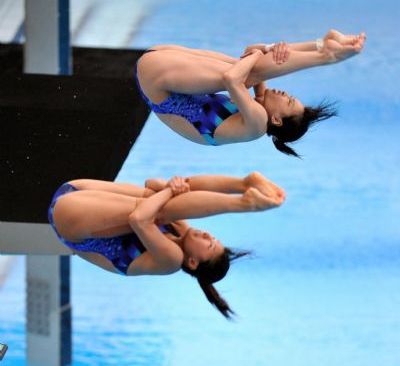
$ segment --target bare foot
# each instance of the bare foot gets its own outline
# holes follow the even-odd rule
[[[257,189],[253,187],[248,188],[242,197],[245,203],[247,208],[251,211],[261,211],[272,208],[278,207],[280,204],[277,198],[268,197],[263,194]]]
[[[358,35],[346,35],[336,30],[332,29],[327,32],[327,33],[324,37],[324,41],[328,40],[329,39],[333,40],[339,43],[343,46],[348,45],[354,45],[362,42],[362,45],[366,39],[366,35],[363,31]]]
[[[330,62],[339,62],[354,56],[361,52],[363,48],[366,37],[365,33],[361,33],[357,36],[351,35],[345,35],[335,30],[330,30],[324,38],[324,43],[321,52],[326,54]]]
[[[362,51],[362,46],[359,44],[342,46],[341,44],[333,40],[328,40],[324,42],[324,46],[321,52],[325,53],[331,63],[343,61],[356,55]]]
[[[255,188],[267,197],[276,198],[276,197],[283,201],[285,198],[285,194],[284,190],[266,178],[259,172],[252,172],[244,179],[247,187],[251,187]]]

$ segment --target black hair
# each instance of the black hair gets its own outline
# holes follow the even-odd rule
[[[285,144],[288,142],[292,142],[299,139],[308,131],[309,127],[318,122],[338,115],[337,108],[337,102],[331,102],[324,100],[315,107],[305,106],[303,115],[300,117],[294,116],[282,118],[282,126],[277,126],[271,123],[268,124],[267,133],[268,137],[272,135],[272,140],[276,148],[280,151],[288,155],[292,155],[300,158],[300,156],[290,147]]]
[[[193,276],[197,279],[200,286],[210,303],[216,307],[227,319],[231,319],[233,312],[226,301],[220,296],[218,292],[212,284],[224,278],[230,267],[230,262],[236,259],[251,253],[250,251],[235,251],[230,248],[224,248],[224,252],[216,259],[212,261],[201,262],[196,269],[193,270],[183,264],[182,267],[183,271]]]

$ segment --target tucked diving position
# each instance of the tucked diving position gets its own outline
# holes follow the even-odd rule
[[[286,144],[297,140],[305,134],[312,123],[337,115],[333,103],[323,102],[314,107],[303,105],[301,101],[285,92],[267,88],[264,81],[311,67],[334,64],[345,60],[359,53],[363,48],[366,37],[364,33],[357,35],[345,35],[335,30],[330,30],[323,39],[317,41],[287,44],[266,45],[258,44],[247,47],[241,58],[237,59],[221,53],[206,50],[192,49],[174,45],[159,45],[151,47],[136,63],[136,80],[143,98],[158,118],[174,131],[186,138],[199,144],[216,145],[244,142],[258,139],[266,134],[271,137],[277,149],[286,154],[298,156],[296,152]],[[252,97],[247,89],[254,87],[255,97]],[[219,93],[226,90],[230,96]]]
[[[187,178],[175,177],[168,181],[160,179],[148,179],[144,187],[128,184],[85,179],[74,180],[64,184],[54,194],[48,212],[49,221],[61,242],[72,249],[73,253],[106,270],[128,276],[149,275],[168,275],[181,269],[197,279],[207,298],[228,319],[232,311],[226,301],[221,298],[212,284],[220,280],[226,275],[231,261],[250,252],[238,251],[226,247],[209,233],[189,226],[183,219],[198,218],[225,213],[267,210],[281,205],[285,198],[284,191],[259,173],[255,172],[243,178],[220,176],[195,176]]]

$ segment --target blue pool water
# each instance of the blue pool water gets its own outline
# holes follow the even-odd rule
[[[287,200],[281,208],[266,213],[229,215],[193,221],[193,224],[210,231],[228,245],[254,250],[253,259],[237,261],[227,277],[216,286],[238,314],[237,322],[227,322],[208,304],[195,282],[184,273],[163,277],[125,278],[104,272],[77,258],[72,258],[72,280],[74,365],[108,365],[195,366],[199,365],[348,366],[396,366],[400,364],[400,180],[399,114],[400,110],[398,31],[396,14],[400,14],[400,6],[395,0],[385,0],[380,2],[349,0],[325,2],[321,0],[297,1],[258,0],[246,1],[175,0],[162,2],[143,23],[132,47],[143,48],[159,43],[179,43],[190,47],[211,48],[237,56],[248,43],[315,39],[331,27],[348,32],[367,31],[369,41],[363,54],[345,63],[306,71],[270,81],[271,86],[284,89],[308,103],[316,103],[324,96],[339,100],[341,117],[325,121],[294,146],[305,158],[301,160],[287,157],[277,152],[266,138],[249,143],[214,148],[190,143],[173,133],[152,115],[118,177],[118,181],[141,183],[148,177],[198,174],[202,173],[243,175],[258,169],[287,190]],[[24,365],[24,264],[21,258],[0,295],[0,339],[11,346],[3,365]]]

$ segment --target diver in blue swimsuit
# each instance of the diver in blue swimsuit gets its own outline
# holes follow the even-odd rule
[[[231,310],[212,285],[224,277],[232,260],[249,253],[245,251],[238,252],[226,247],[209,233],[189,226],[182,218],[197,218],[227,212],[261,211],[279,206],[284,200],[284,191],[257,172],[242,178],[219,176],[198,176],[186,178],[175,177],[168,181],[157,179],[147,180],[145,188],[127,184],[84,179],[74,180],[64,184],[55,192],[48,210],[48,219],[59,240],[84,259],[106,270],[128,276],[147,275],[164,275],[173,273],[181,269],[196,278],[207,298],[224,316],[229,317]]]
[[[134,231],[128,234],[104,238],[87,238],[78,243],[69,241],[63,238],[58,232],[54,222],[54,207],[60,197],[68,193],[77,191],[79,190],[69,183],[65,183],[56,191],[54,195],[48,210],[48,220],[60,241],[74,251],[91,252],[101,254],[109,260],[120,274],[127,275],[129,265],[139,256],[146,251],[146,249]],[[163,233],[170,231],[174,232],[171,226],[168,231],[167,225],[159,225],[159,229]]]
[[[311,67],[334,64],[345,60],[361,52],[366,38],[364,32],[357,35],[346,35],[331,29],[324,37],[314,42],[307,42],[288,44],[281,43],[270,45],[260,44],[248,46],[240,60],[217,52],[187,48],[174,45],[160,45],[151,47],[138,61],[136,68],[136,79],[141,95],[151,109],[165,123],[176,132],[194,142],[213,146],[254,140],[266,135],[271,137],[276,148],[284,154],[299,156],[287,143],[298,140],[306,133],[311,125],[336,115],[335,103],[323,101],[315,106],[306,106],[297,99],[282,91],[267,88],[264,81]],[[174,116],[182,117],[195,129],[188,131]],[[251,96],[248,89],[254,87],[255,97]],[[230,96],[218,93],[226,90]]]

